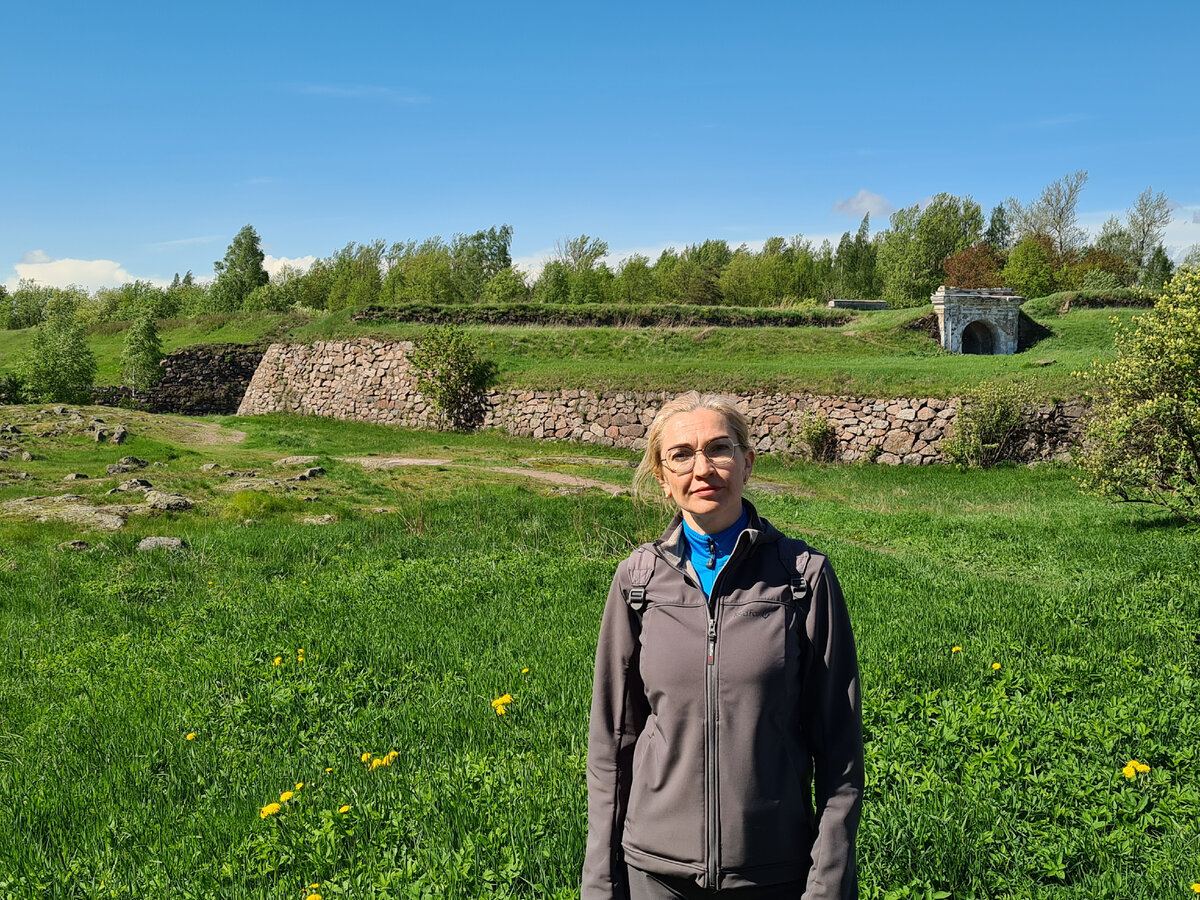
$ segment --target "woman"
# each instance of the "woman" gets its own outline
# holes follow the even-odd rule
[[[741,496],[754,464],[747,419],[728,397],[689,392],[664,405],[653,421],[634,486],[657,486],[679,510],[661,538],[640,547],[618,567],[606,604],[597,651],[588,751],[588,836],[581,900],[726,896],[741,898],[857,898],[855,843],[863,781],[861,713],[856,653],[841,589],[826,558],[799,540],[784,537]]]

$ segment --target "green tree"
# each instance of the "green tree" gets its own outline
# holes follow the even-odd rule
[[[1077,460],[1084,489],[1115,501],[1159,505],[1190,521],[1200,521],[1200,270],[1185,266],[1168,282],[1153,308],[1116,333],[1116,359],[1106,363],[1097,362],[1085,376],[1093,393],[1093,408]]]
[[[325,308],[332,310],[370,305],[379,301],[383,284],[382,270],[385,247],[383,239],[364,244],[349,243],[326,261],[324,266],[328,273],[329,286]]]
[[[653,272],[647,256],[635,254],[623,260],[619,265],[613,287],[614,299],[619,302],[631,304],[642,304],[650,302],[653,296],[654,284]]]
[[[1053,292],[1055,284],[1054,248],[1050,238],[1044,235],[1030,234],[1025,237],[1014,247],[1002,272],[1003,284],[1029,299],[1045,296]]]
[[[269,277],[263,265],[265,254],[261,248],[259,235],[251,225],[245,225],[234,237],[223,260],[214,262],[215,279],[211,288],[212,301],[216,312],[233,312],[242,309],[245,300],[258,286],[267,284]]]
[[[483,288],[482,299],[488,302],[495,303],[512,302],[526,300],[530,297],[530,290],[521,274],[510,265],[499,270],[488,279]]]
[[[441,423],[457,430],[467,430],[479,426],[486,410],[485,394],[495,380],[498,370],[494,363],[480,357],[476,343],[462,329],[452,325],[433,327],[417,342],[409,354],[409,365],[419,388],[441,416]]]
[[[1001,253],[1007,252],[1011,247],[1012,230],[1005,207],[1001,205],[997,205],[992,209],[984,239],[992,248]]]
[[[120,360],[123,382],[130,387],[132,399],[136,402],[141,394],[146,395],[161,377],[160,363],[164,356],[155,319],[151,312],[143,311],[133,321],[126,333]]]
[[[450,251],[452,275],[457,302],[470,303],[477,302],[483,295],[486,284],[504,270],[511,268],[510,248],[513,230],[508,224],[467,235],[458,234],[451,240]]]
[[[1003,280],[1001,274],[1004,264],[1004,260],[1000,252],[985,239],[968,248],[950,256],[942,263],[947,286],[970,289],[994,288],[1002,286]]]
[[[878,266],[882,279],[884,296],[892,303],[901,306],[924,304],[945,278],[943,263],[946,258],[971,246],[981,239],[983,228],[982,209],[969,197],[961,198],[941,192],[923,210],[916,205],[897,211],[890,217],[890,229],[883,233],[878,250]]]
[[[1174,270],[1174,264],[1167,255],[1163,247],[1160,243],[1154,249],[1141,276],[1141,286],[1152,291],[1161,290],[1170,278]]]
[[[32,397],[43,401],[81,403],[89,402],[97,368],[95,357],[87,343],[83,328],[76,316],[80,299],[72,292],[60,292],[54,296],[47,306],[45,320],[34,328],[30,346],[20,365],[20,372]]]

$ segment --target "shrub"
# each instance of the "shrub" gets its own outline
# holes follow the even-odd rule
[[[135,320],[127,331],[121,356],[122,379],[129,386],[132,398],[136,403],[139,393],[145,395],[161,378],[162,372],[160,365],[163,353],[155,320],[151,312],[142,312]]]
[[[48,303],[46,319],[34,328],[29,350],[23,360],[21,374],[28,386],[29,394],[38,400],[58,402],[89,402],[97,367],[95,358],[85,339],[83,329],[76,319],[76,299],[68,294],[61,294]]]
[[[1184,267],[1168,282],[1154,307],[1115,334],[1116,358],[1109,363],[1096,363],[1084,377],[1093,387],[1094,407],[1077,460],[1083,489],[1119,502],[1147,503],[1163,507],[1190,521],[1200,521],[1200,270]]]
[[[440,414],[443,422],[456,430],[468,430],[480,424],[485,410],[484,395],[496,378],[497,369],[494,363],[480,358],[474,341],[461,329],[452,325],[431,328],[409,354],[409,362],[418,386]]]
[[[826,416],[807,410],[803,415],[797,429],[802,444],[809,459],[820,462],[828,462],[833,460],[837,445],[836,429]]]
[[[1017,383],[1001,384],[982,383],[966,400],[959,402],[954,431],[942,444],[942,453],[953,463],[962,468],[990,468],[999,462],[1013,457],[1024,430],[1024,415],[1033,398],[1032,391],[1025,385]]]
[[[18,374],[12,373],[0,374],[0,405],[13,405],[26,403],[28,399],[28,394],[25,382]]]

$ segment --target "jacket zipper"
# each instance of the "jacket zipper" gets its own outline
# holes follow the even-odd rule
[[[715,670],[716,626],[715,610],[708,611],[708,633],[706,679],[706,796],[708,852],[707,857],[707,880],[709,889],[714,891],[717,887],[718,853],[718,834],[716,736],[716,721],[717,707]]]
[[[706,862],[708,889],[718,891],[719,849],[719,820],[717,746],[717,717],[718,711],[715,657],[717,637],[717,620],[720,610],[720,595],[717,588],[726,571],[744,554],[743,548],[753,544],[752,539],[743,542],[740,535],[725,565],[717,575],[706,610],[708,618],[706,680],[706,768],[705,775],[708,849]]]

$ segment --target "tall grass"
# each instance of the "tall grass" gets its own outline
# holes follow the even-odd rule
[[[598,492],[556,497],[526,486],[490,484],[480,464],[530,453],[532,444],[490,437],[456,438],[342,426],[337,452],[359,450],[442,454],[468,462],[414,476],[331,467],[328,478],[368,504],[398,485],[386,515],[342,505],[340,523],[322,528],[294,524],[288,508],[245,527],[206,510],[152,521],[132,520],[127,533],[88,537],[107,546],[85,554],[55,551],[65,526],[5,526],[0,540],[0,897],[299,897],[310,883],[325,897],[570,897],[576,892],[584,837],[584,753],[592,658],[603,599],[616,561],[664,524],[658,511]],[[754,495],[764,515],[831,554],[851,607],[862,665],[868,780],[860,845],[864,897],[1155,898],[1183,896],[1200,875],[1200,717],[1195,702],[1200,686],[1200,530],[1080,496],[1065,468],[1002,468],[985,473],[923,468],[792,466],[763,458],[755,473],[785,487]],[[337,422],[235,421],[252,433],[242,445],[206,452],[228,461],[311,449]],[[189,544],[183,553],[137,553],[136,539],[150,532],[180,534]],[[490,702],[507,692],[516,698],[501,717]],[[1121,770],[1133,758],[1150,768],[1128,779]],[[263,816],[284,790],[295,795]]]

